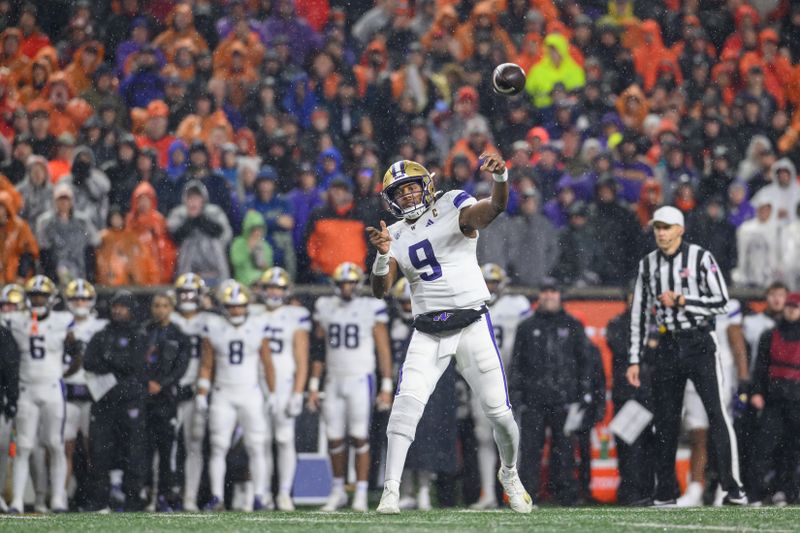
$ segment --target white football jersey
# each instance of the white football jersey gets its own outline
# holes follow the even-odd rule
[[[218,387],[242,387],[243,391],[248,387],[257,385],[261,359],[261,342],[266,334],[266,324],[262,317],[248,316],[241,326],[234,326],[226,318],[216,315],[208,315],[204,336],[210,343],[214,351],[214,385]]]
[[[316,300],[313,318],[324,329],[326,337],[326,368],[329,375],[340,376],[353,376],[374,373],[376,365],[375,348],[373,329],[376,323],[388,323],[388,310],[385,302],[371,297],[355,297],[348,302],[336,296],[323,296]]]
[[[490,297],[476,257],[477,237],[469,238],[460,231],[459,216],[460,210],[475,204],[476,200],[464,191],[454,190],[443,194],[423,215],[412,224],[404,220],[391,225],[388,229],[392,239],[389,253],[397,262],[401,271],[410,282],[413,315],[418,315],[440,310],[475,308],[484,304]]]
[[[24,383],[49,383],[60,380],[63,376],[64,350],[64,342],[68,334],[73,329],[73,318],[71,313],[63,311],[51,311],[44,320],[34,320],[29,313],[16,313],[9,315],[9,324],[20,351],[20,381]]]
[[[723,367],[731,366],[735,365],[732,351],[728,337],[728,329],[730,326],[737,325],[741,326],[743,322],[741,305],[739,301],[735,299],[730,299],[727,306],[727,313],[723,315],[716,315],[716,324],[715,331],[720,352]]]
[[[107,325],[108,320],[98,318],[95,314],[91,314],[82,321],[75,320],[73,330],[73,334],[77,340],[81,342],[85,347],[96,333],[103,329]],[[86,385],[85,374],[82,366],[73,374],[64,378],[64,382],[68,384],[81,385]],[[65,365],[65,372],[68,367],[70,365]]]
[[[517,328],[520,322],[532,313],[530,301],[524,295],[501,295],[489,308],[489,313],[497,346],[499,348],[504,365],[508,367],[511,359]]]
[[[750,371],[751,375],[755,369],[757,358],[759,341],[762,334],[775,326],[775,321],[764,312],[756,314],[750,315],[743,319],[743,334],[750,350]]]
[[[266,310],[257,317],[265,322],[265,335],[269,340],[273,364],[278,379],[293,378],[296,368],[295,358],[293,348],[294,336],[297,330],[311,332],[311,314],[305,307],[292,305],[284,305],[274,310]],[[259,376],[262,383],[262,390],[266,384],[262,371]]]
[[[181,386],[194,385],[197,379],[201,354],[201,340],[205,333],[205,325],[208,317],[216,315],[205,312],[200,312],[188,319],[179,313],[173,312],[170,316],[170,320],[177,325],[181,332],[189,338],[190,346],[190,354],[189,363],[187,369],[179,383]]]

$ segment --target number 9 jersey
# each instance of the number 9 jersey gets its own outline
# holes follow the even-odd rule
[[[400,270],[410,282],[413,314],[417,315],[441,310],[475,308],[484,304],[490,297],[476,255],[477,237],[467,237],[460,229],[459,218],[460,210],[475,204],[476,200],[465,191],[454,190],[443,194],[413,224],[406,221],[397,222],[388,228],[392,240],[389,253],[397,262]]]
[[[328,375],[337,377],[352,376],[361,376],[375,373],[376,359],[373,329],[376,323],[388,323],[388,310],[385,302],[371,297],[354,297],[348,301],[336,296],[324,296],[317,299],[312,319],[325,331],[326,344],[325,363]]]

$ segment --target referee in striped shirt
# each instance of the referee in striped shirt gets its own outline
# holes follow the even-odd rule
[[[675,462],[685,385],[690,378],[694,384],[708,415],[711,435],[722,488],[727,493],[724,502],[730,505],[748,505],[740,480],[737,445],[730,414],[726,410],[723,396],[730,387],[724,386],[718,344],[714,331],[716,315],[726,313],[728,294],[724,279],[712,254],[699,246],[683,242],[684,216],[678,209],[668,206],[657,209],[651,222],[658,248],[640,260],[631,313],[631,334],[630,365],[627,371],[627,380],[635,387],[640,387],[639,372],[640,356],[650,321],[654,319],[662,336],[653,362],[652,393],[656,442],[656,484],[654,506],[673,506],[679,493],[675,470]]]

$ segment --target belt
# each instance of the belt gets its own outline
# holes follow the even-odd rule
[[[697,335],[702,335],[707,334],[711,332],[711,328],[707,325],[703,325],[688,329],[684,329],[672,331],[667,330],[662,334],[666,337],[671,337],[677,339],[683,339],[690,338]]]

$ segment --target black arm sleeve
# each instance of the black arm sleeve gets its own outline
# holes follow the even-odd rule
[[[774,328],[764,332],[759,339],[756,362],[752,382],[752,394],[758,394],[765,395],[768,389],[769,377],[769,366],[771,358],[770,349]]]
[[[0,406],[5,405],[16,405],[19,394],[19,372],[20,354],[17,344],[9,330],[0,326]]]
[[[111,372],[110,368],[107,361],[103,356],[105,349],[105,339],[106,335],[104,330],[95,334],[91,339],[85,349],[83,361],[83,366],[86,371],[93,372],[99,374],[103,374]]]
[[[177,245],[182,243],[189,235],[195,225],[195,219],[187,218],[185,222],[177,229],[172,234],[173,239]]]
[[[209,218],[203,214],[202,214],[195,219],[195,223],[196,227],[209,236],[213,238],[217,238],[221,236],[223,232],[223,227],[219,224],[213,221]]]
[[[189,338],[181,333],[175,328],[177,335],[176,339],[178,342],[176,357],[171,371],[160,383],[162,388],[170,387],[179,381],[186,371],[189,363],[190,355],[190,345]]]

